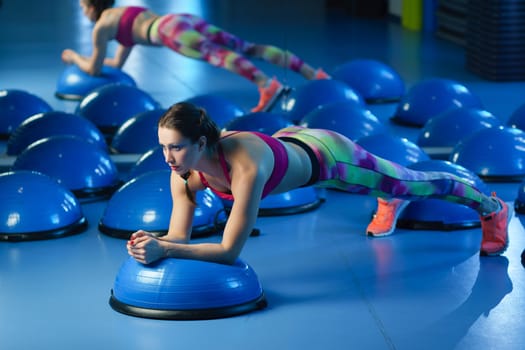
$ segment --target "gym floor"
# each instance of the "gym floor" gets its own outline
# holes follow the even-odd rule
[[[250,238],[241,256],[256,272],[270,304],[266,309],[235,317],[202,321],[165,321],[128,316],[115,311],[107,304],[118,268],[127,258],[125,241],[102,234],[96,228],[107,203],[103,201],[82,204],[89,223],[89,230],[77,235],[51,240],[0,244],[0,343],[3,349],[163,349],[167,348],[208,349],[522,349],[525,343],[525,271],[519,259],[525,244],[522,218],[514,214],[509,228],[510,246],[502,257],[480,258],[478,253],[481,236],[480,228],[449,231],[398,230],[391,236],[378,239],[366,238],[364,231],[376,204],[373,198],[328,191],[326,202],[314,211],[289,216],[261,217],[257,223],[262,235]],[[464,48],[430,34],[407,30],[393,19],[366,19],[349,16],[342,10],[325,8],[323,0],[293,1],[190,0],[171,2],[121,0],[118,5],[145,5],[159,13],[193,12],[249,40],[289,48],[316,67],[324,67],[329,74],[338,65],[357,58],[373,58],[387,63],[398,71],[408,86],[428,77],[457,79],[479,96],[487,110],[504,121],[523,103],[524,82],[493,83],[465,70]],[[77,102],[59,100],[54,96],[57,79],[65,67],[60,60],[61,49],[71,47],[90,53],[90,24],[84,19],[76,1],[7,1],[0,7],[0,89],[22,89],[42,97],[56,110],[74,112]],[[204,93],[223,95],[248,110],[258,101],[258,90],[243,78],[161,48],[136,47],[123,69],[137,81],[137,85],[166,107],[180,100]],[[392,133],[415,141],[419,129],[395,125],[389,120],[397,105],[370,105],[370,109]],[[260,67],[293,87],[306,82],[293,73],[260,62]],[[488,183],[512,208],[520,183]],[[218,241],[220,236],[213,236],[202,240]]]

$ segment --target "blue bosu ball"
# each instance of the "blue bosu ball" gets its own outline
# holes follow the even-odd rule
[[[145,112],[141,112],[129,119],[121,125],[114,135],[111,142],[111,150],[117,153],[133,153],[140,154],[146,152],[156,146],[158,146],[158,136],[157,131],[159,118],[167,111],[164,109],[159,108],[159,109],[150,110]]]
[[[91,199],[99,199],[107,197],[120,185],[116,166],[107,152],[101,150],[98,145],[75,136],[63,135],[41,139],[31,144],[15,158],[12,170],[31,170],[43,173],[53,178],[59,183],[74,193],[78,198]]]
[[[398,101],[405,94],[405,84],[399,73],[390,66],[380,61],[372,59],[355,59],[336,67],[333,73],[333,78],[344,82],[354,89],[364,98],[367,103],[384,103]]]
[[[427,121],[419,133],[417,143],[424,150],[433,158],[447,159],[457,143],[467,136],[481,129],[501,125],[501,121],[489,112],[483,109],[466,107],[456,108],[446,111],[431,118]]]
[[[322,204],[323,200],[319,195],[314,186],[308,186],[277,194],[273,194],[266,197],[261,201],[258,216],[273,216],[297,214],[313,210],[317,208]]]
[[[229,265],[186,259],[163,259],[149,265],[140,264],[130,257],[120,268],[116,277],[109,302],[111,307],[118,312],[133,316],[158,319],[191,320],[224,318],[242,314],[265,308],[267,304],[262,287],[254,270],[239,258],[233,265]]]
[[[130,180],[144,173],[155,170],[167,170],[167,164],[166,164],[162,149],[162,148],[158,146],[153,148],[142,154],[139,158],[131,168],[127,176],[128,180]]]
[[[431,118],[450,109],[464,107],[482,108],[481,100],[468,89],[465,85],[450,79],[434,78],[430,78],[421,81],[410,88],[406,94],[401,98],[394,115],[391,120],[399,124],[417,127],[421,127]]]
[[[55,96],[61,99],[70,100],[80,100],[95,89],[110,84],[120,84],[132,86],[136,86],[136,84],[132,77],[127,74],[120,69],[115,68],[108,66],[103,67],[100,75],[94,76],[84,72],[76,65],[68,65],[63,71],[57,80]]]
[[[429,159],[431,158],[416,144],[404,138],[390,134],[375,134],[370,136],[362,137],[355,142],[369,152],[380,157],[394,162],[404,166]]]
[[[17,155],[20,153],[32,143],[41,139],[54,136],[66,135],[77,136],[83,139],[97,144],[102,150],[107,151],[107,145],[104,136],[96,126],[90,121],[80,116],[75,114],[57,111],[49,111],[51,112],[40,113],[32,116],[24,120],[14,132],[10,136],[8,140],[6,153],[9,155]]]
[[[317,209],[322,204],[323,200],[314,186],[308,186],[281,193],[269,195],[262,199],[259,206],[258,216],[276,216],[297,214]],[[223,199],[222,201],[227,211],[230,211],[233,205],[233,201]],[[258,231],[254,231],[254,235],[256,235]]]
[[[228,99],[214,94],[204,94],[195,96],[184,101],[195,105],[204,109],[209,117],[217,124],[219,128],[223,128],[230,121],[235,118],[245,114],[244,110],[236,104]]]
[[[74,195],[64,187],[48,176],[37,172],[19,170],[0,174],[0,192],[2,196],[0,203],[0,240],[7,241],[20,241],[58,238],[82,232],[87,228],[87,221],[82,212],[82,208]]]
[[[396,227],[413,229],[434,230],[452,230],[476,227],[481,226],[479,214],[474,210],[464,205],[453,203],[447,201],[436,199],[425,199],[427,200],[413,201],[409,204],[400,215]],[[483,181],[476,175],[462,166],[443,160],[429,160],[409,165],[408,167],[415,170],[445,172],[450,173],[459,177],[473,186],[485,194],[490,194],[489,190]]]
[[[22,90],[10,89],[5,90],[0,90],[0,139],[7,139],[10,135],[24,120],[33,115],[51,111],[52,107],[44,100],[38,96]]]
[[[283,128],[293,125],[284,115],[284,114],[272,112],[256,112],[254,113],[250,113],[233,119],[226,123],[224,127],[225,130],[234,131],[256,131],[267,135],[271,135]]]
[[[283,108],[288,114],[288,118],[293,122],[297,122],[303,119],[308,113],[321,106],[332,103],[342,101],[350,101],[360,106],[364,106],[365,102],[363,98],[358,92],[351,88],[345,83],[341,81],[333,79],[323,79],[321,80],[311,80],[297,88],[297,90],[292,91]]]
[[[519,129],[500,126],[496,127],[482,129],[462,139],[454,148],[450,156],[450,160],[454,163],[461,165],[473,172],[485,180],[500,181],[521,181],[525,174],[525,132]]]
[[[139,113],[161,108],[158,102],[154,100],[152,96],[137,87],[118,84],[109,84],[96,89],[89,93],[81,100],[76,109],[76,113],[90,120],[106,135],[110,138],[123,123]]]
[[[309,128],[325,129],[335,131],[343,135],[352,140],[375,134],[380,134],[385,132],[385,127],[373,113],[364,106],[358,105],[352,101],[340,101],[321,106],[307,113],[300,122],[300,125]]]
[[[127,182],[115,192],[108,202],[104,213],[99,223],[99,230],[103,233],[114,237],[128,239],[132,233],[140,229],[150,232],[158,236],[165,235],[168,231],[172,206],[172,199],[170,189],[170,179],[171,169],[153,170],[142,174]],[[226,214],[221,200],[209,190],[197,192],[196,201],[198,205],[195,209],[192,231],[192,237],[213,234],[222,230],[226,221]]]

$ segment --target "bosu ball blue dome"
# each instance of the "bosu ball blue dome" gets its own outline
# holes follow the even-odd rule
[[[361,106],[365,105],[364,99],[358,92],[351,88],[345,83],[341,81],[333,79],[323,79],[321,80],[311,80],[300,86],[296,90],[292,91],[284,103],[283,110],[288,113],[287,118],[295,123],[300,121],[310,112],[323,105],[341,101],[349,101]]]
[[[102,150],[95,144],[75,136],[63,135],[41,139],[31,144],[17,156],[12,166],[12,170],[31,170],[43,173],[53,178],[59,183],[74,193],[78,198],[95,200],[109,196],[120,184],[116,167],[108,153]]]
[[[313,210],[318,208],[322,204],[323,200],[319,195],[315,187],[310,186],[289,190],[291,191],[270,195],[264,198],[260,203],[258,216],[273,216],[297,214]]]
[[[519,129],[500,126],[479,130],[461,140],[454,148],[449,159],[454,163],[459,164],[473,172],[485,180],[498,181],[521,181],[525,174],[525,132]]]
[[[132,77],[127,74],[120,69],[115,68],[108,66],[103,66],[102,70],[100,75],[95,76],[85,73],[76,65],[68,65],[63,71],[57,80],[55,96],[58,98],[68,100],[80,100],[93,90],[102,86],[115,83],[132,86],[136,86],[136,84]]]
[[[73,194],[48,176],[41,173],[28,171],[13,171],[0,174],[0,192],[2,196],[0,203],[0,240],[7,241],[21,241],[57,238],[76,234],[84,231],[87,227],[87,221],[82,212],[81,206]],[[45,200],[45,205],[41,202]]]
[[[418,145],[433,158],[444,159],[448,159],[453,149],[457,143],[467,136],[481,129],[490,127],[501,126],[501,121],[489,112],[483,109],[466,107],[452,109],[439,114],[429,119],[420,131],[417,140]]]
[[[149,94],[137,87],[119,84],[109,84],[96,89],[85,96],[78,105],[75,112],[91,121],[108,137],[112,137],[118,128],[126,121],[139,113],[160,108],[159,103],[152,98]]]
[[[430,158],[419,146],[405,138],[390,134],[375,134],[370,136],[362,137],[355,142],[369,152],[383,158],[405,166],[422,161],[429,160]]]
[[[165,235],[168,231],[172,205],[172,199],[170,189],[170,176],[171,170],[165,169],[146,172],[127,182],[113,194],[108,203],[98,226],[100,232],[113,237],[128,239],[136,231],[140,229],[150,232],[158,236]],[[192,231],[192,237],[213,234],[222,230],[226,221],[226,214],[221,200],[209,190],[197,192],[196,201],[198,205],[195,209]]]
[[[397,223],[397,227],[410,229],[437,230],[450,230],[463,229],[481,226],[479,214],[474,210],[464,205],[449,202],[437,199],[427,199],[423,200],[410,202],[409,204],[400,215]],[[472,185],[482,192],[488,195],[490,194],[489,190],[483,181],[476,175],[467,169],[459,165],[443,160],[430,160],[421,162],[407,166],[411,169],[422,171],[428,171],[445,172],[453,174],[459,177]]]
[[[52,107],[44,100],[38,96],[22,90],[10,89],[5,90],[0,90],[0,139],[7,139],[12,132],[27,118],[33,115],[51,111]]]
[[[399,101],[405,92],[405,84],[399,73],[390,66],[380,61],[371,59],[354,59],[335,68],[332,77],[344,82],[354,89],[364,98],[367,103],[385,103]]]
[[[254,112],[233,119],[226,123],[224,127],[225,130],[236,131],[254,131],[269,135],[273,134],[279,130],[287,127],[293,125],[282,113],[270,112]]]
[[[141,112],[127,120],[119,128],[114,135],[111,142],[111,150],[116,153],[130,153],[141,154],[149,150],[158,145],[157,127],[159,118],[166,112],[166,109],[158,109],[150,110],[145,112]]]
[[[310,211],[318,208],[322,204],[323,200],[314,186],[309,186],[291,190],[286,192],[269,195],[261,200],[259,207],[258,216],[272,216],[291,215]],[[224,199],[222,201],[226,210],[230,211],[234,202]],[[253,235],[257,235],[257,229],[255,229]]]
[[[401,98],[394,115],[391,120],[399,124],[408,126],[421,127],[431,118],[450,109],[464,107],[482,108],[481,100],[468,89],[465,85],[450,79],[434,78],[430,78],[421,81],[410,88],[406,94]]]
[[[335,131],[343,135],[352,140],[371,135],[385,132],[385,127],[373,113],[365,107],[350,101],[340,101],[321,106],[307,113],[300,122],[301,126],[312,128],[325,129]]]
[[[8,138],[6,153],[9,155],[17,155],[20,153],[32,143],[41,139],[54,136],[66,135],[77,136],[83,139],[97,144],[102,150],[107,151],[107,144],[103,135],[97,127],[92,122],[87,119],[75,114],[57,111],[49,111],[51,112],[40,113],[32,116],[24,120]]]
[[[204,109],[210,118],[217,124],[219,128],[223,128],[228,122],[235,118],[245,114],[244,110],[236,104],[228,99],[214,94],[204,94],[202,95],[198,95],[185,100],[185,101]]]
[[[148,265],[143,265],[130,257],[121,266],[115,279],[109,303],[115,311],[132,316],[157,319],[188,320],[198,320],[230,317],[262,309],[268,306],[262,287],[254,270],[247,264],[239,259],[232,265],[228,265],[195,260],[166,258]]]

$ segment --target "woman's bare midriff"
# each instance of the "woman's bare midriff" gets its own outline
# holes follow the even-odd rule
[[[148,31],[151,25],[160,16],[148,10],[141,13],[135,20],[133,24],[133,39],[136,44],[153,45],[149,40],[148,35]]]
[[[281,141],[285,147],[288,155],[288,168],[286,174],[279,185],[272,191],[272,194],[286,192],[294,189],[303,184],[306,184],[310,179],[312,171],[312,166],[310,158],[306,151],[298,145],[291,143]]]

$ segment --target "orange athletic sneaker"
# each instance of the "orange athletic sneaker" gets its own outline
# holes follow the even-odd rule
[[[257,106],[251,109],[251,113],[252,112],[270,111],[278,100],[283,96],[286,90],[284,86],[276,80],[274,76],[268,86],[263,88],[259,87],[260,98],[259,102]]]
[[[326,73],[322,68],[319,68],[316,70],[315,79],[319,80],[324,79],[331,79],[331,76]]]
[[[377,210],[372,220],[367,227],[367,234],[376,237],[386,236],[391,234],[395,230],[397,219],[402,212],[411,201],[406,200],[396,199],[385,200],[381,198],[377,198],[378,205]]]
[[[482,217],[481,216],[482,236],[482,240],[481,244],[480,255],[490,256],[495,255],[499,255],[507,249],[509,240],[508,237],[508,226],[511,216],[511,211],[509,211],[508,205],[500,199],[493,192],[492,198],[498,201],[501,207],[499,210]]]

